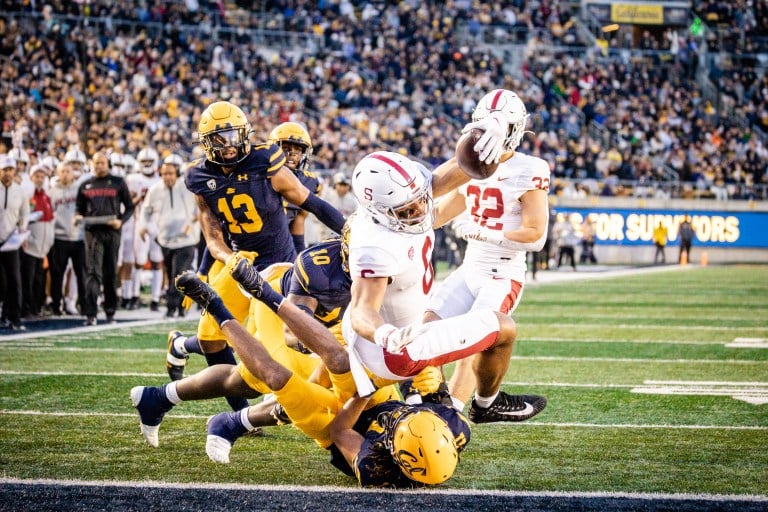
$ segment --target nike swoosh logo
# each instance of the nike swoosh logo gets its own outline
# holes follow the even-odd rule
[[[499,412],[499,414],[507,416],[523,416],[528,415],[534,412],[534,408],[530,403],[524,402],[526,406],[522,411]]]
[[[504,181],[510,179],[509,177],[498,177],[497,179],[499,182]]]

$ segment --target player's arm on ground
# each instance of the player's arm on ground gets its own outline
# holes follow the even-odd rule
[[[226,263],[228,258],[233,252],[225,241],[220,222],[201,195],[195,194],[195,201],[199,210],[201,228],[203,232],[209,252],[217,260]]]
[[[307,189],[290,169],[284,165],[276,172],[271,177],[271,182],[273,189],[291,203],[313,214],[324,224],[336,233],[340,233],[345,220],[343,215],[334,207],[318,196],[312,193]]]
[[[435,209],[436,214],[433,225],[435,229],[440,228],[454,218],[463,212],[466,208],[465,198],[457,190],[453,190],[440,200]]]
[[[455,157],[453,157],[436,168],[432,174],[432,192],[434,199],[446,194],[469,181],[470,177],[461,170]]]
[[[331,422],[329,426],[331,440],[343,455],[345,459],[352,468],[355,468],[356,459],[365,438],[356,431],[353,428],[363,411],[368,401],[368,398],[362,398],[356,395],[348,400],[340,410]]]

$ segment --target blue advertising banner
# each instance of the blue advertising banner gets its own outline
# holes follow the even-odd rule
[[[646,210],[556,207],[554,214],[565,214],[578,230],[586,217],[593,222],[597,243],[608,245],[652,245],[652,233],[657,224],[661,222],[667,227],[669,246],[677,243],[679,225],[687,215],[691,217],[691,223],[696,233],[694,244],[705,247],[768,248],[768,212],[690,211],[666,210]]]

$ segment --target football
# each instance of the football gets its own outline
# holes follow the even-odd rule
[[[484,132],[479,129],[472,129],[471,131],[461,136],[456,147],[456,153],[457,163],[463,172],[473,179],[483,180],[494,174],[499,164],[487,164],[480,160],[479,155],[474,149],[474,145]]]

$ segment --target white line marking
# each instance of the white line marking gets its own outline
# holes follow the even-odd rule
[[[680,330],[689,331],[693,330],[716,331],[750,331],[754,330],[759,331],[768,331],[768,327],[758,326],[704,326],[683,324],[677,325],[664,325],[654,324],[628,323],[616,324],[594,323],[590,324],[584,323],[570,323],[550,322],[545,325],[562,328],[617,329],[636,329],[641,328],[645,330]],[[529,326],[536,326],[543,325],[531,322],[525,322],[521,321],[522,325]],[[519,316],[524,318],[523,314]]]
[[[725,345],[726,347],[731,348],[768,348],[768,339],[764,338],[746,338],[736,337],[732,342]]]
[[[172,322],[172,319],[151,319],[144,320],[121,322],[108,325],[100,325],[84,327],[72,327],[64,329],[35,332],[29,332],[20,334],[6,335],[0,336],[0,341],[20,340],[38,338],[44,338],[85,333],[102,333],[106,331],[121,330],[128,328],[139,327]]]
[[[664,359],[642,358],[611,358],[589,357],[571,357],[549,356],[513,356],[512,361],[519,360],[563,361],[586,362],[615,362],[638,363],[657,363],[672,364],[685,363],[704,364],[715,363],[738,364],[766,364],[768,361],[738,360],[729,359],[725,360],[707,359]]]
[[[553,422],[528,421],[517,423],[515,428],[526,426],[535,427],[562,427],[608,429],[637,429],[706,430],[731,430],[768,431],[768,426],[730,425],[685,425],[663,424],[602,424],[565,422],[561,423]],[[50,416],[59,417],[124,417],[137,418],[137,413],[74,412],[15,410],[0,410],[0,415]],[[211,415],[188,415],[169,413],[164,418],[207,420]],[[486,425],[492,428],[509,428],[509,423],[498,423]]]
[[[520,337],[515,343],[526,342],[545,342],[568,343],[608,343],[613,344],[617,343],[640,344],[646,345],[651,344],[693,345],[722,345],[724,341],[718,340],[711,341],[693,340],[662,340],[646,339],[642,340],[630,339],[608,339],[606,340],[592,339],[562,338],[558,337]]]
[[[642,386],[633,387],[630,393],[669,395],[704,396],[726,396],[755,405],[762,405],[768,403],[768,383],[752,382],[714,381],[664,381],[646,380]]]
[[[26,479],[0,477],[0,484],[79,486],[158,488],[265,491],[304,492],[324,492],[383,494],[402,494],[403,490],[393,489],[373,489],[333,486],[262,485],[247,484],[191,483],[153,481],[104,481],[82,480]],[[453,489],[426,488],[409,490],[408,494],[450,495],[469,496],[545,497],[562,498],[572,497],[585,498],[622,498],[652,500],[690,500],[768,502],[768,495],[759,495],[666,493],[596,492],[562,491],[528,491]]]

